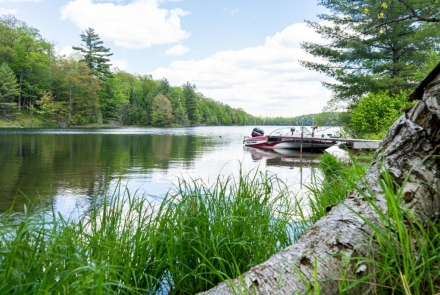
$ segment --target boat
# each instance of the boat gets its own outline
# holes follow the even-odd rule
[[[315,134],[317,126],[313,126],[311,131],[306,127],[284,127],[275,130],[268,135],[264,135],[264,131],[259,128],[254,128],[252,132],[251,137],[247,136],[244,137],[243,142],[244,146],[265,149],[283,149],[312,150],[321,151],[337,144],[335,137],[331,134]]]
[[[265,149],[249,147],[244,146],[243,149],[246,153],[250,154],[253,161],[255,162],[260,161],[264,159],[267,166],[279,166],[300,167],[304,165],[313,166],[318,165],[319,161],[320,153],[312,153],[306,152],[302,153],[298,150],[292,149]]]

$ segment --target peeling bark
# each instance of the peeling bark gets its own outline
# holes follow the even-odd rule
[[[373,232],[367,221],[378,225],[378,212],[372,208],[361,192],[369,190],[375,199],[376,205],[383,214],[387,212],[387,203],[379,182],[381,175],[381,164],[375,160],[366,173],[365,182],[358,184],[360,190],[349,192],[344,202],[332,208],[329,213],[318,221],[293,245],[274,255],[267,261],[250,269],[239,278],[224,282],[212,289],[199,294],[299,294],[314,290],[317,281],[321,287],[321,294],[339,294],[338,279],[345,273],[346,278],[359,278],[372,271],[366,264],[358,266],[354,263],[347,263],[349,257],[367,257],[371,254],[370,247],[378,247],[370,236]],[[423,225],[440,215],[440,157],[432,157],[440,152],[440,63],[433,72],[424,79],[409,99],[422,99],[395,122],[384,139],[378,152],[394,181],[399,184],[404,183],[406,176],[408,181],[403,191],[403,200],[401,206],[408,208]],[[367,293],[366,284],[353,290],[354,294]],[[317,273],[313,273],[316,265]]]

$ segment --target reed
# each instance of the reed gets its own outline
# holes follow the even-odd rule
[[[145,273],[145,262],[149,259],[151,251],[150,239],[152,216],[151,205],[143,199],[137,199],[126,192],[122,195],[116,194],[104,199],[103,204],[94,206],[84,217],[67,219],[55,212],[48,213],[27,211],[23,214],[9,213],[3,214],[0,219],[1,250],[0,263],[0,294],[134,294],[156,289],[160,284],[154,273]]]
[[[292,244],[294,230],[291,197],[284,183],[274,176],[270,176],[266,173],[258,172],[247,174],[240,173],[239,177],[218,178],[214,185],[208,186],[200,180],[186,181],[180,180],[177,187],[177,193],[168,196],[162,203],[158,213],[157,236],[158,258],[167,265],[167,284],[172,288],[171,293],[192,294],[196,291],[206,290],[227,278],[234,278],[254,265],[262,262],[278,251]]]
[[[179,180],[174,189],[161,199],[130,192],[119,186],[109,195],[94,198],[87,213],[65,217],[54,211],[44,212],[31,208],[22,213],[6,212],[0,215],[0,294],[192,294],[209,289],[225,279],[234,278],[293,243],[308,226],[327,212],[328,208],[342,201],[348,190],[356,189],[356,182],[361,181],[367,166],[350,159],[351,165],[346,165],[330,155],[323,154],[320,166],[323,177],[315,177],[309,187],[311,195],[302,197],[293,194],[286,185],[274,175],[259,171],[239,172],[239,176],[219,176],[213,184],[206,184],[201,179]],[[368,284],[376,294],[436,294],[440,292],[440,236],[437,224],[433,223],[427,228],[418,223],[409,212],[399,207],[402,197],[402,186],[395,185],[385,169],[381,184],[388,201],[387,214],[380,213],[381,226],[372,226],[375,235],[371,238],[379,245],[371,254],[372,258],[354,257],[346,263],[368,263],[374,270],[369,277],[353,281],[342,277],[339,283],[341,293],[350,294],[358,284]],[[365,191],[366,199],[373,200]],[[310,210],[304,209],[305,202]]]
[[[285,184],[275,176],[256,171],[245,174],[240,171],[239,177],[219,177],[213,185],[208,185],[199,180],[179,180],[175,189],[159,200],[146,196],[139,196],[119,187],[112,194],[105,197],[96,197],[85,214],[66,218],[53,211],[48,213],[31,209],[21,213],[6,212],[0,216],[0,294],[191,294],[208,289],[224,279],[234,277],[291,244],[295,238],[295,225],[292,221],[292,197]]]

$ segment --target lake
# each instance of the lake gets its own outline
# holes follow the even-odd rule
[[[201,179],[208,185],[214,183],[219,175],[237,175],[240,168],[245,171],[260,170],[275,174],[289,185],[294,192],[305,190],[304,184],[310,183],[311,175],[318,173],[314,161],[320,154],[303,153],[302,158],[297,150],[264,151],[243,147],[243,137],[250,134],[254,127],[248,126],[235,127],[148,128],[46,129],[0,129],[0,212],[4,212],[12,207],[14,211],[21,211],[32,202],[38,209],[47,210],[54,209],[64,215],[68,215],[74,210],[85,210],[94,204],[94,197],[103,195],[105,191],[113,192],[118,185],[132,194],[145,195],[160,199],[181,179]],[[266,135],[279,127],[265,126]]]

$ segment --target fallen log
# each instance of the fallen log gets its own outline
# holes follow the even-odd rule
[[[319,287],[321,294],[339,294],[338,280],[344,276],[358,279],[372,271],[367,265],[359,265],[346,262],[353,257],[368,257],[372,254],[371,247],[379,247],[371,237],[373,230],[371,225],[380,226],[378,216],[387,212],[387,202],[379,181],[385,166],[396,184],[406,183],[403,190],[403,199],[399,205],[408,209],[420,223],[425,225],[440,215],[440,157],[434,157],[440,153],[440,63],[419,85],[409,98],[411,100],[420,100],[400,117],[389,130],[378,151],[380,159],[373,162],[366,173],[364,182],[358,184],[359,189],[349,192],[344,202],[332,208],[329,213],[314,224],[295,244],[272,256],[269,260],[252,268],[238,278],[224,282],[216,287],[201,294],[303,294]],[[370,293],[365,283],[353,289],[353,294]],[[364,197],[367,190],[374,200],[375,208],[371,205],[371,201]]]

